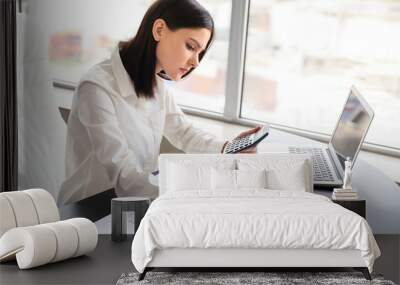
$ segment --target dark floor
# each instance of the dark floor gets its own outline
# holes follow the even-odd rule
[[[132,239],[122,242],[112,242],[110,235],[99,235],[98,245],[95,250],[86,256],[83,256],[26,270],[19,270],[16,261],[0,264],[0,285],[17,284],[115,284],[122,273],[135,271],[131,262],[130,255],[131,245]]]
[[[109,235],[100,235],[98,245],[95,251],[88,255],[28,270],[19,270],[15,262],[9,262],[0,265],[0,285],[13,284],[115,284],[119,277],[122,273],[134,271],[130,258],[130,254],[131,238],[124,242],[118,243],[112,242]],[[400,235],[377,235],[375,236],[383,255],[375,262],[374,272],[383,274],[385,278],[399,284],[400,274]]]
[[[381,251],[381,256],[376,261],[374,265],[374,272],[380,273],[384,275],[385,279],[391,280],[397,284],[400,284],[400,235],[375,235],[375,238],[378,244]]]

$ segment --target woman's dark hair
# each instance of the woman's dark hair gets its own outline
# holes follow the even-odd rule
[[[120,54],[122,62],[133,83],[137,96],[139,97],[154,98],[154,88],[156,84],[155,72],[156,66],[156,48],[157,42],[154,40],[152,31],[154,21],[160,18],[164,20],[171,31],[183,28],[205,28],[211,31],[211,35],[204,51],[199,54],[199,62],[201,60],[208,49],[214,37],[214,23],[212,18],[208,11],[195,0],[159,0],[152,4],[146,13],[134,38],[127,42],[120,42]],[[184,75],[187,76],[193,69]]]

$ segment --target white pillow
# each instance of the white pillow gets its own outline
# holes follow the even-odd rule
[[[237,160],[238,170],[254,170],[267,169],[267,188],[269,189],[313,192],[312,165],[311,158],[297,157],[294,155],[287,155],[289,156],[280,158],[266,157],[242,158]]]
[[[166,184],[167,191],[181,191],[197,189],[211,189],[211,167],[203,166],[192,166],[188,167],[181,164],[169,163],[168,167],[167,185]]]
[[[263,170],[236,170],[237,188],[267,188],[267,172],[264,168]]]
[[[163,154],[159,157],[164,161],[163,165],[167,168],[169,167],[169,164],[177,164],[182,165],[186,167],[201,167],[205,166],[220,169],[236,169],[236,163],[235,159],[231,158],[225,158],[224,155],[216,155],[184,154]],[[164,169],[160,169],[160,171]]]
[[[216,191],[221,190],[230,190],[228,191],[236,190],[236,170],[224,169],[219,169],[213,168],[212,171],[212,189]]]
[[[273,170],[269,170],[267,173],[267,179],[268,183],[267,188],[274,190],[283,190],[300,191],[307,192],[307,184],[306,178],[304,174],[304,169],[303,165],[299,164],[294,167],[289,169]]]
[[[181,189],[182,190],[189,187],[193,190],[193,184],[200,185],[195,187],[202,187],[207,188],[208,191],[212,191],[211,187],[211,176],[200,183],[193,183],[184,175],[182,173],[194,171],[194,169],[205,167],[210,167],[211,168],[232,170],[236,168],[236,163],[235,159],[224,155],[192,154],[161,154],[159,158],[160,173],[159,182],[159,194],[161,195],[171,190]],[[169,167],[172,165],[179,165],[181,166],[178,170],[175,166]]]
[[[243,188],[267,188],[266,170],[230,170],[218,169],[212,168],[212,189],[217,192],[226,191],[228,190],[231,191],[237,190]]]

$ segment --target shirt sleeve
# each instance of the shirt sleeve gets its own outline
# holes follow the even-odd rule
[[[220,153],[227,140],[219,140],[213,135],[193,126],[181,109],[175,102],[173,97],[170,93],[168,89],[165,90],[165,103],[166,115],[164,131],[164,136],[177,148],[182,150],[187,153]]]
[[[113,103],[106,90],[92,83],[85,82],[79,87],[78,114],[78,118],[86,129],[94,152],[97,159],[104,167],[112,184],[117,188],[118,194],[124,196],[131,195],[149,197],[156,197],[158,193],[158,187],[149,182],[149,177],[150,173],[138,171],[136,154],[135,156],[135,150],[129,148],[126,137],[119,126]]]

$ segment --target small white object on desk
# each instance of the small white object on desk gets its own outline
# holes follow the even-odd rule
[[[332,199],[337,200],[357,200],[358,196],[357,191],[353,190],[352,185],[351,187],[352,171],[352,162],[351,160],[348,156],[345,162],[345,168],[344,175],[343,184],[342,188],[334,188],[334,191],[332,195]]]
[[[343,184],[342,188],[347,190],[351,190],[352,188],[351,184],[352,172],[352,162],[350,158],[348,156],[345,162],[345,170],[344,175]]]

